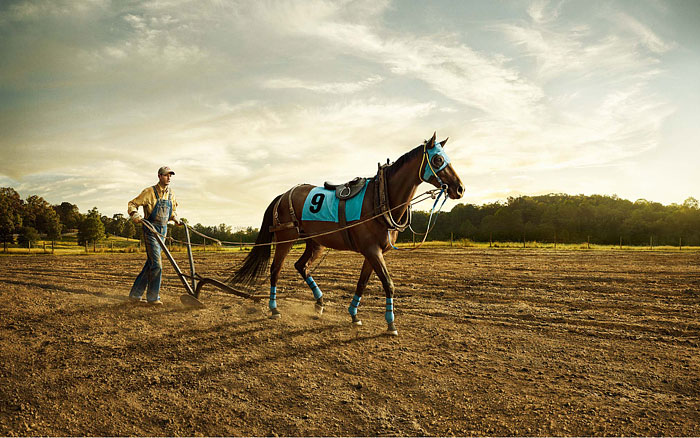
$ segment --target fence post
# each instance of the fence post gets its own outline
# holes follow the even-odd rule
[[[491,248],[493,243],[492,240],[492,233],[490,233],[489,244],[489,248]]]
[[[619,245],[620,251],[622,248],[622,237],[620,237],[620,241]]]
[[[450,244],[451,249],[453,246],[453,234],[451,231]]]
[[[46,243],[44,240],[43,245],[43,252],[46,253]]]
[[[587,249],[590,249],[590,236],[587,236]]]
[[[682,237],[680,237],[679,240],[679,251],[682,251]]]
[[[55,241],[52,241],[51,249],[51,253],[54,254],[55,248]]]
[[[31,241],[28,241],[28,252],[31,253]]]
[[[85,251],[85,253],[88,253],[88,243],[87,239],[84,243]]]
[[[653,250],[653,236],[650,236],[650,250]]]

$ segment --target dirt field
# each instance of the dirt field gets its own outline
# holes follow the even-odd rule
[[[384,337],[383,291],[374,276],[359,308],[365,326],[353,331],[347,312],[361,264],[360,256],[332,251],[313,275],[328,301],[324,317],[314,319],[312,294],[291,268],[297,257],[289,257],[279,289],[281,320],[268,320],[265,305],[205,289],[206,309],[194,311],[184,308],[177,299],[183,290],[170,265],[166,265],[161,309],[126,303],[128,291],[145,258],[144,254],[0,257],[1,326],[0,375],[0,435],[326,435],[700,435],[700,253],[667,252],[445,249],[388,254],[387,261],[397,289],[395,304],[399,337]],[[223,279],[241,255],[196,254],[199,271]],[[177,256],[182,267],[186,265],[184,253]]]

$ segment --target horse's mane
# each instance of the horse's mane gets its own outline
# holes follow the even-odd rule
[[[386,176],[390,177],[394,174],[408,162],[423,151],[423,145],[419,145],[410,151],[406,153],[400,157],[386,169]]]

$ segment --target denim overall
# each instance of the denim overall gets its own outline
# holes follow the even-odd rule
[[[159,293],[162,275],[161,248],[158,243],[156,237],[144,225],[143,228],[147,258],[142,270],[136,279],[131,289],[130,296],[139,299],[147,288],[147,298],[148,302],[153,302],[160,299]],[[160,234],[164,238],[167,232],[167,223],[172,214],[172,208],[171,193],[168,191],[168,199],[159,198],[158,193],[155,186],[153,188],[157,201],[151,213],[147,219]]]

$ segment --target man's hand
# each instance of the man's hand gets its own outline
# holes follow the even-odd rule
[[[142,216],[137,212],[132,215],[131,216],[131,220],[136,224],[140,224],[142,221]]]
[[[184,220],[180,219],[177,215],[174,215],[172,219],[175,224],[179,226],[181,226],[185,225],[185,224]]]

